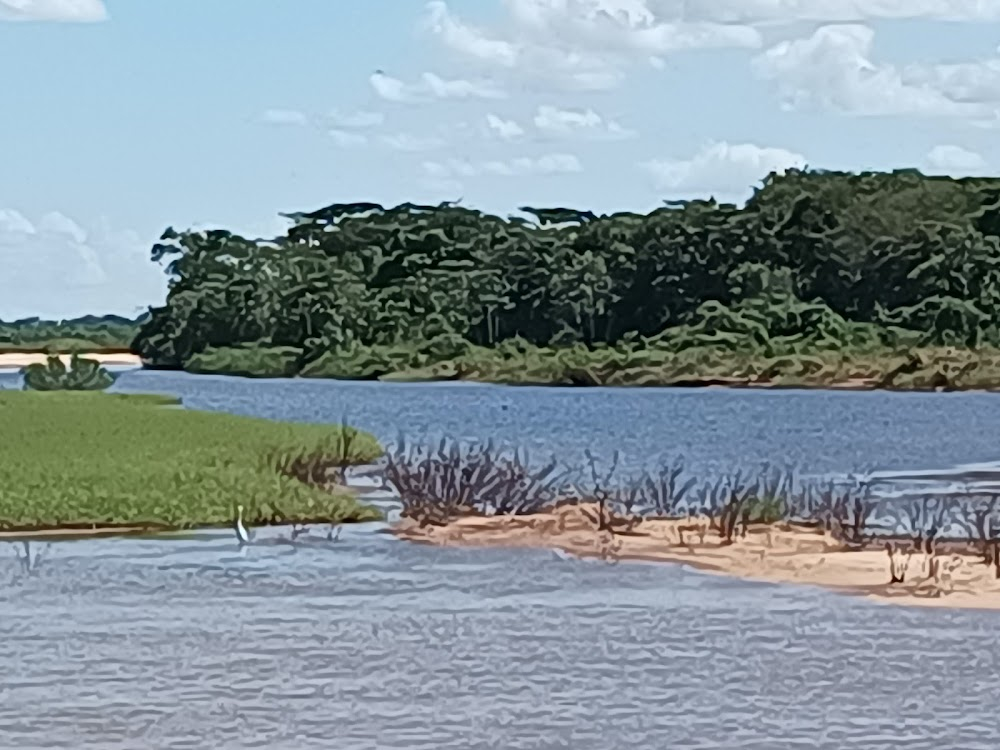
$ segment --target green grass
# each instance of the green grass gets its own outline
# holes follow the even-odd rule
[[[15,530],[117,526],[143,526],[152,529],[182,529],[231,523],[237,504],[242,504],[250,523],[367,521],[381,518],[377,510],[361,504],[344,488],[329,491],[291,476],[288,468],[314,471],[331,465],[369,463],[383,451],[373,437],[346,427],[286,423],[167,407],[180,403],[168,397],[77,392],[6,392],[0,392],[0,529]]]

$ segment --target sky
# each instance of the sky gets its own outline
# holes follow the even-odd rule
[[[705,197],[741,202],[767,173],[795,166],[857,171],[916,167],[929,174],[1000,174],[995,145],[1000,128],[1000,0],[300,0],[0,0],[0,319],[112,313],[134,315],[165,300],[168,279],[148,254],[163,229],[225,228],[251,236],[275,236],[287,225],[278,212],[314,209],[336,202],[431,203],[447,200],[505,216],[525,205],[647,211],[671,199]]]

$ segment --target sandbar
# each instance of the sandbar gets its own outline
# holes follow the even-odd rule
[[[598,530],[596,506],[575,504],[522,516],[461,516],[443,525],[422,525],[413,519],[403,519],[393,526],[393,533],[401,539],[444,546],[473,546],[555,548],[579,557],[599,557],[613,562],[628,560],[685,564],[707,572],[763,582],[813,585],[879,602],[899,605],[1000,610],[1000,584],[994,567],[973,551],[939,553],[933,556],[912,551],[894,556],[897,571],[905,566],[904,582],[890,583],[890,559],[884,547],[849,549],[822,530],[789,524],[752,526],[727,545],[705,519],[645,519],[628,532]]]

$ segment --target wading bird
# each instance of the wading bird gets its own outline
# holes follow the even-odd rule
[[[234,531],[238,542],[241,547],[250,543],[251,539],[249,534],[243,522],[243,513],[244,507],[241,505],[237,505],[237,516],[234,525]]]

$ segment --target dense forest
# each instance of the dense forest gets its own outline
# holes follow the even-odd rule
[[[45,320],[35,317],[8,322],[0,321],[0,352],[47,350],[57,352],[86,351],[90,352],[111,351],[128,351],[141,326],[149,318],[147,314],[134,319],[113,315],[96,316],[90,315],[64,320]]]
[[[652,212],[603,215],[563,208],[521,208],[522,217],[501,218],[454,204],[381,206],[362,202],[289,215],[286,235],[267,241],[247,239],[224,230],[183,232],[167,229],[152,251],[153,261],[164,261],[172,283],[165,306],[153,309],[132,344],[150,366],[243,374],[336,377],[458,377],[512,382],[659,383],[731,378],[749,383],[856,379],[881,385],[954,386],[1000,382],[1000,367],[991,358],[1000,344],[1000,179],[929,177],[915,170],[862,174],[798,170],[768,177],[743,207],[711,201],[670,202]]]

